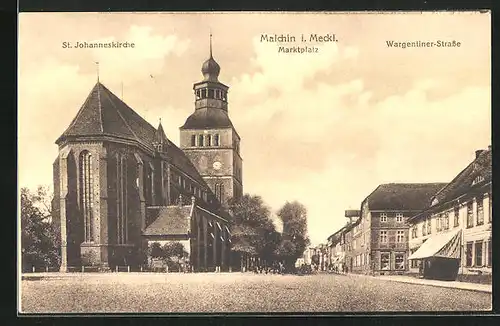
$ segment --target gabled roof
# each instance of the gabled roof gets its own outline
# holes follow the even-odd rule
[[[155,134],[156,142],[162,144],[167,144],[168,142],[168,141],[162,126],[161,121],[160,122]]]
[[[184,124],[180,129],[206,129],[229,128],[234,128],[232,123],[226,111],[216,108],[201,108],[194,111],[186,120]]]
[[[474,160],[451,181],[434,195],[431,203],[420,212],[411,218],[409,221],[415,221],[430,213],[434,212],[440,209],[444,204],[449,203],[460,197],[486,185],[491,184],[492,178],[492,152],[490,148],[479,153]],[[474,180],[479,176],[482,177],[480,182],[474,184]]]
[[[335,245],[340,241],[342,233],[345,232],[346,228],[346,226],[343,227],[331,235],[327,238],[329,242],[331,242],[332,245]]]
[[[111,92],[102,83],[97,82],[68,128],[55,142],[59,144],[63,139],[80,136],[111,136],[135,141],[151,149],[154,141],[156,129],[152,126]]]
[[[438,203],[444,203],[454,199],[472,190],[474,188],[486,184],[492,180],[492,152],[490,149],[483,151],[463,170],[449,183],[436,194],[434,198]],[[473,181],[479,176],[482,177],[482,181],[473,185]]]
[[[370,210],[388,210],[411,211],[418,211],[426,208],[430,203],[431,198],[442,188],[447,184],[445,183],[391,183],[387,184],[381,184],[365,199],[367,202]]]
[[[150,124],[125,103],[115,95],[101,83],[97,82],[68,128],[64,132],[56,141],[58,145],[63,141],[67,139],[74,139],[80,137],[101,136],[105,136],[128,140],[141,145],[152,151],[155,151],[153,144],[162,138],[166,146],[165,150],[167,154],[165,158],[171,160],[172,164],[198,182],[210,189],[198,172],[192,163],[185,155],[183,151],[167,138],[160,123],[158,130]]]
[[[158,208],[158,216],[143,232],[143,236],[154,236],[177,235],[188,235],[190,230],[191,210],[191,206],[169,206]]]

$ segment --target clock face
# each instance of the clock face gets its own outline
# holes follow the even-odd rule
[[[219,170],[222,166],[222,163],[217,161],[213,163],[213,167],[215,170]]]

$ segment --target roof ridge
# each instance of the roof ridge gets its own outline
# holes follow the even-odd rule
[[[132,112],[136,117],[137,118],[141,120],[141,122],[145,123],[146,124],[151,128],[156,131],[157,129],[150,123],[139,114],[132,108],[122,100],[119,98],[112,92],[103,85],[102,85],[108,92],[109,94],[107,95],[111,95],[115,97],[120,102],[125,106],[125,108]]]
[[[472,167],[475,162],[477,158],[476,158],[471,162],[461,171],[449,182],[438,191],[433,197],[436,197],[444,191],[449,186],[453,184],[454,184],[454,182],[461,178],[466,172],[468,170]],[[470,172],[471,173],[473,172],[473,168]]]
[[[113,106],[118,114],[129,130],[135,138],[139,143],[143,143],[142,141],[133,130],[130,126],[127,121],[123,116],[119,109],[118,108],[115,104],[113,100],[109,95],[108,93],[111,92],[107,89],[106,88],[107,92],[105,92],[105,93],[108,98],[109,101]],[[145,145],[147,145],[146,143]]]
[[[102,109],[100,93],[100,85],[103,85],[98,81],[96,85],[97,87],[98,108],[99,110],[100,128],[100,129],[103,134],[104,130],[103,122]]]
[[[92,93],[97,85],[96,83],[92,89],[84,102],[81,106],[79,110],[74,118],[70,124],[58,139],[62,137],[68,130],[75,125],[78,119],[84,110],[85,107],[88,102],[92,97]],[[101,129],[102,131],[102,128]]]

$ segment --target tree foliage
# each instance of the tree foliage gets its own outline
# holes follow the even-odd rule
[[[232,241],[232,250],[236,252],[245,253],[258,256],[263,259],[271,260],[276,247],[279,243],[278,239],[278,234],[270,217],[271,213],[269,208],[264,202],[260,196],[254,195],[246,194],[237,200],[231,199],[228,203],[233,216],[231,223]]]
[[[283,223],[283,230],[281,238],[281,242],[276,251],[278,255],[289,267],[294,264],[297,258],[301,257],[306,248],[310,243],[307,233],[307,210],[304,205],[296,201],[292,202],[286,202],[284,206],[276,213]]]
[[[163,249],[160,243],[156,242],[153,242],[150,246],[149,251],[149,255],[153,258],[163,258],[164,256]]]
[[[167,242],[163,247],[163,257],[167,259],[175,258],[177,259],[181,259],[187,257],[188,255],[187,251],[184,248],[183,244],[179,242]]]
[[[60,264],[60,239],[59,224],[55,218],[53,221],[51,202],[52,195],[47,187],[39,186],[37,190],[33,192],[26,188],[21,188],[21,201],[20,205],[21,215],[21,258],[24,271],[31,270],[32,266],[39,267],[58,267]]]

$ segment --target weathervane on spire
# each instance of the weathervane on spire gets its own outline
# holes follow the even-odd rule
[[[99,63],[97,60],[95,63],[97,67],[97,80],[99,83]]]

